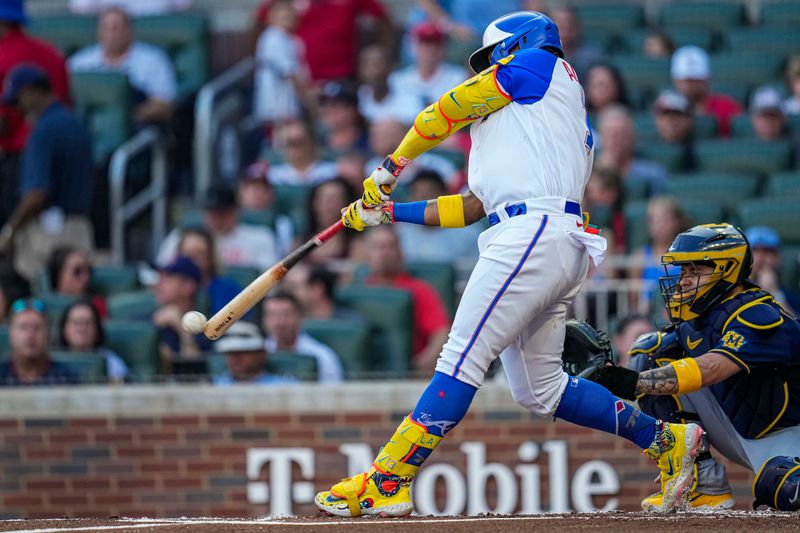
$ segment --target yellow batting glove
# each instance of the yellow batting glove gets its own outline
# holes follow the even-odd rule
[[[383,163],[363,182],[364,186],[364,191],[362,198],[364,205],[369,208],[378,206],[386,202],[390,199],[390,195],[397,183],[397,178],[405,166],[394,161],[391,156],[387,156]]]
[[[342,210],[342,222],[345,227],[358,231],[362,231],[367,227],[393,223],[393,219],[390,210],[382,205],[376,208],[366,208],[362,200],[358,200],[346,208]]]

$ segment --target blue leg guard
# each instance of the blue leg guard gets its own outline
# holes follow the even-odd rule
[[[477,389],[446,374],[436,372],[431,382],[418,401],[417,405],[411,415],[411,419],[426,426],[429,432],[433,435],[441,437],[458,424],[467,412]]]
[[[655,438],[656,420],[620,400],[599,384],[579,378],[570,377],[569,382],[562,396],[555,413],[555,417],[583,426],[599,430],[624,437],[643,449],[648,448]]]

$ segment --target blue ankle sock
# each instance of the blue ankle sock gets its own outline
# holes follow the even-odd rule
[[[555,417],[583,426],[599,430],[624,437],[643,449],[649,447],[655,437],[656,425],[655,419],[617,398],[606,389],[597,383],[579,378],[570,377],[568,384],[562,396],[558,407],[555,413]]]
[[[429,432],[436,436],[442,437],[450,430],[457,425],[466,413],[477,390],[477,389],[446,374],[436,372],[431,382],[419,399],[416,407],[411,415],[411,419],[426,426]]]

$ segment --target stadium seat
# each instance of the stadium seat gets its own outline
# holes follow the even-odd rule
[[[722,205],[703,199],[694,199],[682,198],[680,204],[681,207],[689,218],[693,225],[711,223],[717,223],[723,221],[724,217],[724,210]]]
[[[625,220],[626,240],[627,250],[630,254],[648,242],[647,221],[647,200],[634,200],[625,203],[623,210]]]
[[[769,26],[791,26],[795,28],[800,25],[800,5],[796,2],[776,2],[763,4],[760,15],[762,24]]]
[[[287,352],[275,352],[269,354],[266,366],[268,372],[273,374],[280,375],[292,376],[304,381],[316,381],[318,374],[317,361],[315,357],[303,354]]]
[[[366,321],[332,319],[327,320],[305,319],[301,328],[312,337],[333,349],[339,356],[343,363],[348,380],[363,377],[370,369],[370,363],[369,340],[370,328]]]
[[[178,98],[184,98],[198,91],[208,79],[210,74],[208,45],[209,39],[208,23],[204,15],[194,13],[184,13],[177,15],[139,17],[134,19],[134,31],[137,39],[161,47],[169,56],[175,69],[178,86]]]
[[[738,219],[742,226],[746,228],[751,226],[760,225],[770,226],[778,233],[785,244],[800,245],[800,212],[797,208],[798,202],[796,197],[764,197],[746,202],[741,204],[738,211]]]
[[[131,376],[134,381],[152,381],[160,372],[160,359],[158,349],[158,336],[156,328],[150,322],[108,319],[104,324],[107,346],[121,357],[129,367]]]
[[[353,286],[341,287],[337,290],[336,298],[339,303],[356,311],[366,318],[375,331],[370,336],[370,348],[371,359],[369,363],[370,370],[390,373],[392,377],[400,377],[409,371],[413,347],[413,308],[411,294],[404,290],[382,287]]]
[[[637,147],[637,152],[642,157],[658,163],[664,167],[667,171],[680,171],[684,170],[684,149],[682,145],[653,142],[651,143],[640,143]]]
[[[794,245],[782,245],[781,252],[780,279],[783,287],[790,287],[796,290],[800,285],[800,246]]]
[[[274,187],[275,197],[275,205],[278,213],[291,217],[293,223],[297,234],[304,234],[307,229],[305,226],[307,222],[307,204],[311,188],[305,185],[277,185]]]
[[[31,18],[27,29],[33,35],[49,42],[59,49],[64,56],[68,57],[83,48],[97,43],[97,17],[89,16],[59,15],[57,16],[37,16]]]
[[[8,325],[0,324],[0,360],[6,359],[10,354],[10,340],[9,329]]]
[[[663,5],[660,12],[660,22],[668,31],[674,28],[684,28],[688,26],[699,26],[721,31],[726,31],[745,22],[745,11],[744,4],[723,2],[684,2],[680,3],[668,3]]]
[[[646,199],[650,196],[649,183],[643,180],[623,180],[622,184],[624,191],[624,196],[626,201],[633,200],[642,200]]]
[[[755,53],[755,52],[780,56],[787,56],[800,50],[800,34],[795,27],[756,27],[754,28],[738,28],[732,29],[725,34],[729,49],[734,52]]]
[[[767,84],[781,77],[781,70],[784,59],[782,55],[773,55],[758,53],[740,53],[717,54],[711,57],[711,74],[714,85],[739,85],[751,87]]]
[[[731,133],[732,137],[747,138],[753,138],[755,134],[753,128],[751,118],[747,113],[742,115],[736,116],[731,120]]]
[[[795,196],[800,197],[800,172],[797,171],[793,172],[786,172],[771,174],[768,179],[765,195],[769,196]]]
[[[467,65],[468,59],[471,54],[482,46],[482,42],[480,37],[475,37],[475,38],[464,41],[452,38],[447,41],[445,60],[448,62],[458,65]]]
[[[155,295],[152,291],[146,290],[141,290],[110,295],[107,301],[108,309],[110,318],[117,319],[136,320],[149,321],[150,317],[157,307]]]
[[[94,267],[92,270],[91,290],[104,296],[108,297],[114,294],[125,292],[134,291],[139,289],[138,272],[135,266],[128,265],[124,266],[109,266]]]
[[[695,117],[693,131],[695,140],[712,139],[717,137],[719,128],[718,123],[715,117],[710,115],[697,115]]]
[[[644,22],[644,13],[641,5],[618,3],[588,3],[577,6],[577,10],[583,30],[590,31],[595,29],[609,30],[618,33],[622,33],[634,28],[640,27]]]
[[[663,58],[652,58],[641,55],[633,55],[629,56],[620,56],[612,58],[612,63],[619,69],[628,89],[634,93],[641,94],[645,97],[652,97],[661,89],[671,85],[669,59]]]
[[[651,141],[659,139],[655,123],[655,119],[650,111],[644,111],[635,114],[633,118],[637,138],[641,141]],[[711,139],[716,137],[718,133],[718,125],[715,117],[708,115],[695,115],[693,131],[695,140]]]
[[[37,296],[46,305],[46,315],[52,330],[54,332],[65,310],[73,303],[80,298],[77,296],[67,295],[51,292],[46,292]]]
[[[723,174],[699,173],[697,174],[672,175],[666,184],[664,192],[668,195],[678,198],[682,205],[687,200],[700,199],[722,205],[727,209],[734,209],[738,203],[754,196],[758,187],[758,179],[754,176],[731,174]]]
[[[699,170],[707,172],[723,172],[756,174],[761,175],[786,170],[789,166],[791,159],[791,147],[789,142],[766,142],[748,139],[731,139],[727,140],[708,140],[697,143],[696,152]]]
[[[74,106],[79,115],[84,118],[91,134],[95,161],[104,163],[114,150],[128,139],[133,131],[132,122],[133,94],[125,74],[110,72],[77,72],[70,75]]]
[[[83,384],[101,384],[107,382],[107,377],[106,360],[102,355],[96,352],[79,353],[63,350],[52,350],[51,355],[54,360],[70,366],[77,371]]]
[[[251,210],[241,209],[241,220],[243,223],[267,227],[274,229],[276,214],[273,210]]]
[[[272,374],[294,377],[304,381],[315,381],[317,378],[317,363],[314,357],[306,355],[287,352],[275,352],[268,355],[267,361],[265,365],[265,370]],[[206,360],[209,374],[212,378],[222,375],[227,371],[227,367],[224,354],[218,353],[214,353],[207,356]]]
[[[430,284],[437,292],[443,301],[451,318],[455,314],[455,270],[451,264],[447,264],[421,261],[406,262],[406,268],[410,274]]]

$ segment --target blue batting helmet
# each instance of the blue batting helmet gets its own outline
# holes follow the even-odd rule
[[[550,18],[543,14],[531,11],[522,11],[508,14],[501,17],[489,24],[483,34],[483,46],[472,54],[469,59],[470,66],[477,74],[510,54],[517,45],[520,49],[531,48],[552,48],[563,58],[563,51],[557,26]]]

